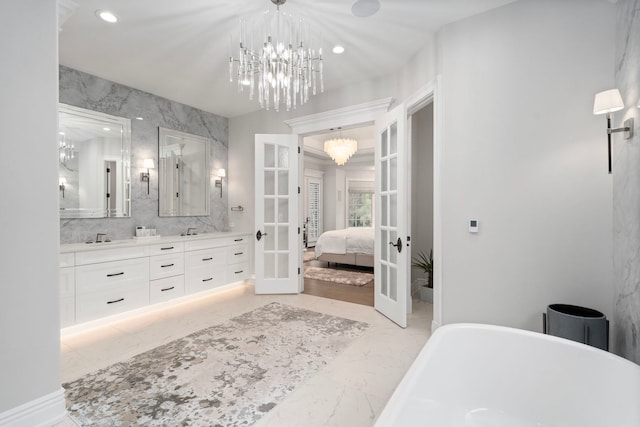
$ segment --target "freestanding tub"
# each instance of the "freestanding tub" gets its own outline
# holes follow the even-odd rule
[[[512,328],[475,324],[455,324],[439,328],[429,340],[397,388],[376,422],[375,427],[569,427],[640,427],[640,366],[602,350],[562,338]]]

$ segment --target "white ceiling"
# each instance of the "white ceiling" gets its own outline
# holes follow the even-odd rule
[[[59,37],[59,55],[61,64],[227,117],[237,116],[260,109],[256,101],[250,102],[246,93],[238,95],[235,85],[228,80],[228,61],[231,35],[237,38],[240,17],[253,15],[274,7],[270,0],[74,0],[79,6],[63,25]],[[341,86],[394,72],[405,63],[444,25],[514,1],[510,0],[380,0],[380,10],[372,17],[360,18],[351,15],[351,7],[355,0],[289,0],[280,9],[304,18],[320,30],[324,41],[325,92]],[[120,17],[117,24],[109,24],[99,20],[94,13],[100,9],[108,9]],[[343,55],[331,54],[331,46],[340,43],[347,49]]]

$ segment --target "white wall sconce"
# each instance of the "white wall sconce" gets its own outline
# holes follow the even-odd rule
[[[218,168],[217,174],[218,178],[215,181],[215,186],[220,188],[220,197],[222,197],[222,182],[224,177],[226,177],[226,171],[224,168],[220,168],[219,170]]]
[[[141,182],[147,182],[148,192],[149,195],[150,193],[150,169],[151,169],[155,168],[154,161],[153,159],[144,159],[143,164],[143,168],[145,168],[148,170],[145,172],[141,172]]]
[[[64,198],[65,190],[65,188],[67,181],[65,177],[60,177],[59,180],[59,189],[62,193],[62,198]]]
[[[611,133],[624,132],[625,139],[629,139],[633,137],[633,118],[629,118],[623,123],[623,127],[614,129],[611,128],[611,113],[618,111],[624,108],[624,104],[618,88],[596,93],[594,101],[593,114],[597,115],[602,114],[606,114],[607,122],[608,152],[608,172],[610,175],[612,170],[611,163]]]

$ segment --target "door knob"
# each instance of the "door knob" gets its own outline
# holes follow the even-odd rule
[[[392,242],[389,242],[389,244],[397,248],[397,251],[400,253],[402,249],[402,243],[401,238],[398,238],[396,243]]]
[[[259,242],[263,236],[267,236],[269,234],[265,233],[262,233],[259,229],[256,234],[256,237]]]

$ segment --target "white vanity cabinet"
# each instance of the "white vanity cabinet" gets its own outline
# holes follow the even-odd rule
[[[89,321],[158,303],[173,300],[188,294],[195,294],[249,278],[249,236],[244,234],[164,238],[150,243],[138,243],[131,241],[113,242],[104,246],[64,245],[60,257],[61,327]]]

